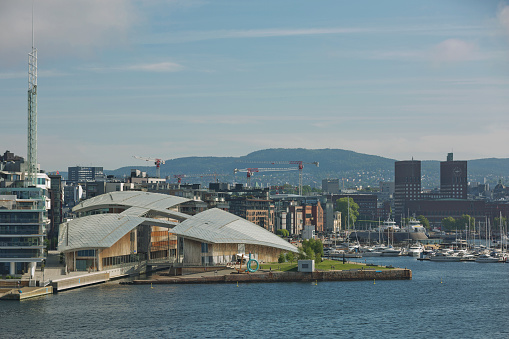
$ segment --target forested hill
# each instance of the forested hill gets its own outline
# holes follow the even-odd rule
[[[304,161],[304,184],[320,187],[322,178],[344,178],[347,186],[364,185],[377,186],[379,180],[394,181],[394,164],[396,160],[373,155],[364,154],[340,149],[290,149],[276,148],[256,151],[240,157],[189,157],[166,160],[165,164],[161,166],[161,177],[168,177],[174,181],[173,176],[177,174],[189,175],[215,173],[222,175],[219,180],[226,182],[245,182],[243,172],[233,176],[234,169],[253,168],[288,167],[298,167],[293,164],[271,164],[270,162]],[[490,159],[468,160],[469,181],[482,181],[485,177],[490,182],[495,183],[502,179],[503,183],[509,176],[509,159]],[[298,175],[290,172],[267,172],[255,174],[252,179],[262,184],[269,183],[273,184],[282,181],[295,185],[298,181]],[[439,186],[439,175],[440,161],[422,161],[423,188]],[[148,172],[150,176],[155,174],[155,166],[141,166],[134,164],[133,166],[125,167],[112,171],[104,171],[119,177],[124,175],[129,176],[132,168],[136,168]],[[200,182],[205,183],[212,180],[208,178],[190,178],[185,182]],[[319,167],[311,164],[318,161]]]

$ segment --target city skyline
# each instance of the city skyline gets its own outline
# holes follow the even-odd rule
[[[435,1],[413,4],[403,1],[353,3],[333,1],[316,2],[304,1],[253,2],[159,1],[67,1],[34,2],[35,45],[39,55],[38,102],[38,158],[41,168],[51,171],[66,170],[70,165],[101,166],[108,170],[145,162],[134,159],[134,155],[167,159],[191,156],[241,156],[260,149],[273,148],[336,148],[397,159],[443,160],[444,154],[454,151],[457,158],[463,160],[492,157],[506,158],[509,126],[509,5],[507,1]],[[0,111],[3,127],[0,144],[3,148],[26,158],[27,58],[31,45],[31,1],[9,1],[0,3],[0,28],[9,34],[0,35]]]

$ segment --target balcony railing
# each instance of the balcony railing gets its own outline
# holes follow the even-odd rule
[[[0,247],[44,247],[44,245],[42,244],[30,242],[0,242]]]
[[[21,226],[11,227],[0,227],[0,235],[42,235],[43,233],[42,227],[30,225],[25,227]]]
[[[24,252],[18,252],[16,253],[0,253],[0,258],[4,259],[7,258],[28,258],[26,259],[33,258],[45,258],[45,255],[41,254],[43,253]]]

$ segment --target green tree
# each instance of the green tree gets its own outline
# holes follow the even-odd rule
[[[475,218],[472,217],[466,214],[464,214],[458,219],[456,221],[455,229],[460,230],[464,230],[465,228],[465,224],[468,228],[468,225],[472,226],[475,225]]]
[[[417,218],[419,221],[423,226],[424,227],[429,230],[430,229],[430,225],[429,221],[425,216],[421,215],[420,214]]]
[[[286,255],[286,260],[290,262],[291,264],[295,259],[295,257],[293,252],[287,252]]]
[[[304,240],[301,247],[302,251],[299,251],[299,255],[300,259],[309,259],[314,260],[317,262],[321,262],[321,258],[323,255],[323,244],[320,240],[310,239],[308,240]]]
[[[354,202],[353,198],[347,197],[336,200],[336,211],[341,212],[342,218],[342,224],[346,229],[349,225],[351,227],[356,221],[359,214],[358,210],[360,206]],[[350,217],[350,221],[348,223],[348,216]],[[350,211],[348,208],[349,205]]]
[[[442,220],[442,230],[445,231],[451,231],[456,229],[456,220],[452,217],[447,217]]]
[[[500,224],[500,219],[499,217],[495,217],[494,219],[494,223],[493,227],[498,227]],[[502,223],[504,226],[507,222],[507,218],[506,217],[502,217]]]
[[[289,235],[289,231],[285,229],[278,229],[276,232],[277,235],[284,237],[288,237]]]
[[[311,247],[308,247],[305,251],[305,258],[310,260],[314,260],[315,258],[315,253]]]
[[[283,263],[287,260],[286,259],[285,253],[281,252],[278,259],[278,263]]]
[[[307,258],[306,252],[305,251],[302,246],[298,248],[298,258],[299,260],[303,260]]]

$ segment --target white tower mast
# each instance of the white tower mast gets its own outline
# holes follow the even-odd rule
[[[35,186],[37,182],[37,50],[34,45],[33,9],[32,5],[32,51],[28,55],[28,138],[27,143],[28,177],[27,181],[28,186]]]

